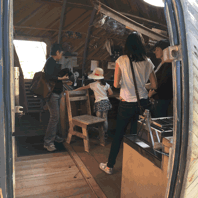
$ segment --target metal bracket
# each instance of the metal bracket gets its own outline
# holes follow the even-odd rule
[[[153,149],[154,147],[154,141],[153,134],[151,128],[151,121],[152,123],[151,118],[150,111],[147,109],[145,109],[144,114],[143,114],[145,118],[146,123],[146,127],[150,134],[150,136]],[[160,139],[158,134],[156,130],[155,131],[158,143],[160,143]]]
[[[159,149],[163,149],[164,147],[164,145],[162,143],[156,142],[155,141],[153,149],[157,152],[167,156],[169,156],[169,153],[166,153],[162,151],[159,151]]]
[[[23,109],[23,106],[15,106],[15,113],[21,114],[22,116],[23,112],[23,111],[20,110]]]
[[[163,52],[163,62],[171,62],[175,60],[180,60],[182,59],[181,54],[181,46],[179,45],[175,46],[170,46],[164,49]]]

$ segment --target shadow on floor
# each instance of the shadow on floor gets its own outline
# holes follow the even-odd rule
[[[15,137],[16,147],[17,153],[17,157],[28,156],[32,155],[49,154],[50,152],[45,149],[44,146],[44,135],[39,135],[41,136],[35,136],[29,137],[21,136]],[[62,143],[56,143],[55,141],[55,148],[56,146],[57,150],[53,151],[53,153],[63,152],[67,151],[66,150]]]

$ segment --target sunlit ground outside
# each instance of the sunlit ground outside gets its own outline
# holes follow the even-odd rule
[[[46,59],[46,43],[37,41],[30,41],[18,40],[14,40],[14,43],[17,55],[18,55],[22,70],[23,70],[23,74],[25,79],[32,79],[34,75],[34,73],[42,70],[44,66]]]

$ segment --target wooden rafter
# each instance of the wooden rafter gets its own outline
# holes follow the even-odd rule
[[[57,23],[58,25],[58,23],[60,20],[60,18],[57,18],[56,20],[52,22],[49,26],[45,27],[48,29],[52,29],[52,27],[54,27]],[[74,8],[70,8],[66,11],[68,12],[65,12],[65,15],[73,9]],[[47,31],[42,33],[43,36],[48,30]]]
[[[163,35],[159,34],[144,26],[127,17],[120,13],[107,6],[103,4],[98,1],[94,4],[95,9],[99,10],[102,13],[108,16],[130,28],[135,30],[155,40],[167,39],[167,37]]]
[[[58,37],[58,43],[62,42],[61,41],[62,31],[65,18],[65,12],[67,0],[63,0],[62,13],[61,11],[60,23]]]
[[[84,69],[86,61],[88,46],[91,32],[91,28],[94,20],[95,15],[97,11],[95,8],[94,8],[92,12],[89,25],[87,33],[87,35],[85,43],[83,58],[82,71],[82,75],[83,77],[84,71]],[[84,79],[82,78],[82,84],[84,83]]]
[[[60,30],[56,29],[44,28],[31,27],[27,26],[14,26],[15,30],[20,29],[26,29],[35,30],[39,30],[47,32],[49,31],[56,32],[56,34],[57,36],[57,32]],[[90,35],[90,37],[94,38],[99,39],[102,37],[95,35]],[[110,38],[118,40],[122,40],[124,39],[112,37],[111,36],[107,36],[107,38]],[[83,32],[79,32],[79,31],[77,32],[83,35],[87,35],[87,33]],[[69,29],[65,30],[62,30],[62,32],[73,31]],[[93,33],[95,34],[95,32]]]

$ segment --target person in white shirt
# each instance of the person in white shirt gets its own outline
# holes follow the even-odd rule
[[[116,130],[111,147],[108,162],[104,163],[100,163],[99,168],[108,174],[113,174],[113,168],[115,164],[117,156],[119,152],[121,143],[126,131],[127,125],[131,122],[132,126],[130,126],[134,129],[133,134],[137,134],[137,122],[140,111],[138,104],[132,75],[132,71],[130,62],[130,58],[133,64],[134,72],[137,84],[141,106],[147,109],[150,104],[148,97],[148,93],[147,89],[157,89],[157,82],[156,77],[154,71],[154,66],[150,59],[146,57],[146,52],[143,39],[138,32],[132,32],[128,37],[125,44],[125,55],[121,56],[116,60],[116,64],[114,76],[114,87],[120,87],[120,103],[118,108],[118,112],[116,124]],[[150,82],[145,89],[145,86],[149,79]],[[121,84],[119,83],[121,79]]]
[[[108,122],[108,118],[107,120],[108,115],[108,111],[112,108],[112,106],[108,98],[108,95],[112,95],[113,93],[112,89],[111,89],[109,84],[105,82],[103,74],[104,73],[102,68],[97,67],[97,68],[94,69],[93,73],[88,76],[88,78],[93,79],[96,81],[85,86],[74,90],[76,91],[85,90],[85,89],[89,89],[89,88],[93,90],[95,98],[94,108],[94,112],[95,112],[97,117],[104,118],[105,120],[103,128],[105,135],[107,138]],[[104,143],[105,140],[104,139],[102,140],[99,141]]]

